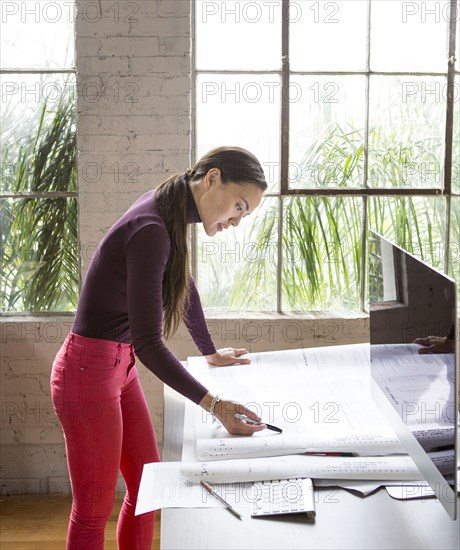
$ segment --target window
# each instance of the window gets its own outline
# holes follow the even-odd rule
[[[79,275],[77,223],[75,89],[74,36],[74,2],[25,1],[17,2],[1,2],[0,75],[1,99],[1,122],[0,225],[1,232],[0,249],[0,312],[63,312],[75,309],[79,287]]]
[[[394,307],[396,303],[403,303],[403,299],[404,293],[401,289],[403,277],[402,261],[402,257],[390,242],[380,238],[372,232],[369,236],[369,301],[375,306],[380,303],[382,307],[390,305]]]
[[[194,158],[198,158],[209,148],[223,144],[235,144],[248,148],[260,158],[269,181],[269,191],[257,212],[234,232],[209,239],[198,229],[195,240],[195,271],[204,305],[209,309],[241,309],[261,311],[298,312],[332,308],[364,310],[367,302],[367,228],[379,232],[429,263],[454,274],[458,268],[460,168],[460,85],[458,67],[458,1],[420,2],[375,0],[224,2],[193,1],[194,11]]]

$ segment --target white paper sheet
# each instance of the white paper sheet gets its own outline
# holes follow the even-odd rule
[[[144,465],[135,513],[137,515],[163,508],[174,507],[218,507],[222,505],[204,490],[201,486],[193,483],[185,479],[180,473],[182,463],[178,462],[174,462],[164,463],[161,462],[157,463],[150,463]]]
[[[341,346],[339,354],[335,348],[321,348],[290,350],[250,354],[252,364],[227,367],[210,367],[203,358],[191,357],[188,366],[191,373],[212,391],[239,401],[257,412],[264,420],[283,429],[283,434],[276,434],[267,430],[258,433],[249,438],[230,436],[223,427],[212,423],[210,415],[201,410],[193,412],[193,425],[197,441],[196,455],[199,460],[216,460],[232,458],[275,456],[307,451],[330,452],[355,452],[360,454],[373,455],[403,452],[398,440],[373,401],[370,390],[370,369],[368,359],[368,345]]]
[[[198,439],[196,443],[196,455],[199,460],[222,460],[230,458],[238,458],[259,457],[280,456],[288,454],[299,454],[307,452],[334,452],[338,451],[358,453],[365,456],[374,455],[401,453],[401,448],[399,442],[390,437],[375,436],[371,434],[351,434],[347,436],[338,433],[333,438],[331,432],[327,438],[304,434],[283,434],[260,437],[233,437]]]
[[[434,496],[434,493],[426,481],[389,481],[375,482],[351,480],[333,480],[321,479],[314,482],[315,487],[335,487],[351,491],[358,494],[363,497],[368,496],[377,490],[383,487],[391,497],[400,500],[407,500],[424,498]]]
[[[223,461],[182,463],[181,471],[184,476],[191,481],[197,483],[201,480],[219,483],[246,482],[261,481],[273,479],[286,479],[300,477],[339,479],[382,480],[392,479],[407,480],[419,480],[423,479],[420,473],[411,459],[407,456],[371,457],[320,457],[299,455],[266,458],[232,459]]]
[[[396,486],[385,485],[385,489],[392,498],[399,500],[403,500],[422,499],[436,496],[434,492],[428,484],[423,484],[423,483],[419,485],[407,484]]]
[[[425,432],[426,438],[433,437],[433,442],[442,446],[444,440],[450,436],[450,443],[454,442],[455,402],[452,392],[454,375],[454,354],[418,354],[419,345],[412,344],[393,344],[389,345],[372,345],[372,374],[387,397],[392,403],[405,423],[409,425],[411,429]]]
[[[319,488],[322,487],[334,487],[341,488],[359,493],[360,496],[365,497],[369,495],[383,486],[385,482],[377,482],[358,480],[343,480],[319,479],[314,481],[314,486]]]

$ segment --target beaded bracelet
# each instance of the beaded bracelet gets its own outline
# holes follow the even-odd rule
[[[222,400],[221,399],[217,394],[212,400],[210,405],[210,409],[209,411],[213,417],[213,421],[217,420],[216,419],[215,414],[215,407],[218,402]]]

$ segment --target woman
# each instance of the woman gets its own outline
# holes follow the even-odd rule
[[[150,549],[153,537],[154,513],[134,516],[143,464],[160,460],[150,417],[135,365],[135,354],[161,380],[217,417],[230,433],[248,435],[265,428],[237,421],[233,413],[240,412],[256,420],[261,420],[242,405],[213,395],[187,372],[165,345],[162,336],[170,337],[184,320],[198,348],[210,364],[218,366],[250,362],[240,356],[248,352],[244,349],[216,350],[207,329],[198,293],[189,272],[188,244],[188,224],[201,222],[207,235],[211,236],[231,226],[236,226],[257,207],[267,186],[262,168],[258,160],[246,150],[234,147],[222,147],[211,151],[183,174],[170,177],[155,190],[140,197],[104,236],[91,263],[81,294],[73,327],[53,362],[51,387],[54,406],[63,428],[73,495],[73,501],[67,537],[67,550],[102,550],[105,525],[113,509],[118,473],[121,469],[127,489],[117,526],[118,547],[122,550]]]

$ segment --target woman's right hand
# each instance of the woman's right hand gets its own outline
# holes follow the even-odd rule
[[[254,420],[260,422],[261,418],[251,410],[247,408],[243,405],[234,401],[222,399],[215,404],[214,415],[217,418],[230,434],[237,435],[251,435],[256,432],[266,429],[266,425],[264,424],[257,425],[249,424],[234,417],[237,413],[245,415]],[[214,397],[214,396],[208,392],[200,403],[203,408],[209,412],[211,403]]]

